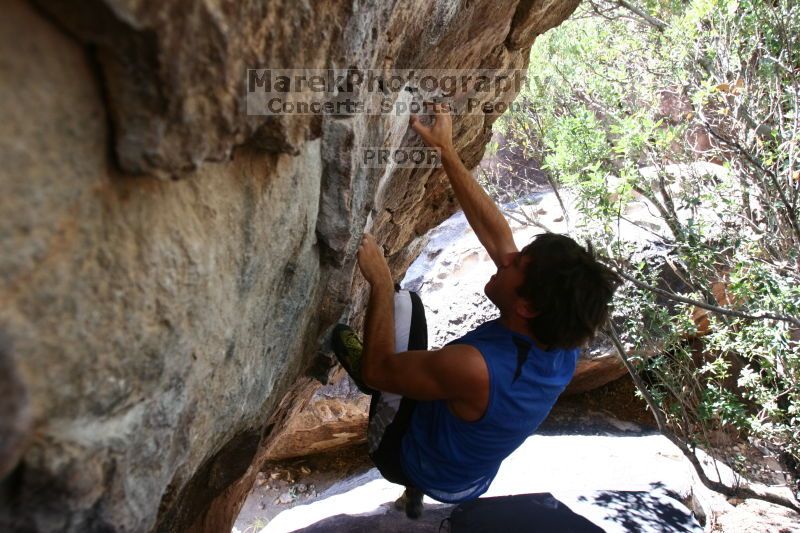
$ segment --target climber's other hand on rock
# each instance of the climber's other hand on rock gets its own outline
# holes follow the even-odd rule
[[[377,244],[374,237],[370,233],[365,233],[359,246],[357,258],[359,267],[364,277],[373,287],[377,284],[387,284],[389,288],[393,287],[393,283],[390,271],[382,250]]]
[[[434,113],[433,125],[429,126],[424,125],[416,115],[411,115],[409,121],[410,126],[416,131],[427,145],[431,147],[436,148],[444,152],[453,150],[452,139],[452,121],[447,104],[439,103],[426,103],[427,106],[432,106]]]

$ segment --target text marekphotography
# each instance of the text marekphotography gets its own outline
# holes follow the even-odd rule
[[[246,84],[247,114],[252,115],[346,115],[367,114],[372,115],[393,114],[398,116],[431,112],[423,103],[435,101],[447,103],[452,114],[501,114],[511,107],[513,98],[528,82],[525,70],[496,71],[490,70],[379,70],[283,69],[263,68],[248,70]]]

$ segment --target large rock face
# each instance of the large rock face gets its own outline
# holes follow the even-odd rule
[[[360,168],[351,147],[381,145],[390,132],[405,143],[419,142],[404,128],[408,116],[249,116],[245,111],[245,69],[267,67],[496,69],[501,72],[524,68],[534,36],[563,21],[578,1],[535,2],[514,0],[350,2],[255,1],[5,0],[0,21],[0,208],[0,356],[3,432],[0,442],[0,530],[25,531],[223,531],[228,529],[266,451],[288,418],[305,404],[315,389],[308,367],[325,376],[325,365],[313,364],[332,323],[363,312],[364,285],[355,279],[355,249],[361,233],[368,228],[385,244],[393,271],[402,273],[419,250],[424,233],[456,208],[440,170]],[[469,167],[477,165],[490,134],[491,115],[474,114],[455,117],[456,146]]]

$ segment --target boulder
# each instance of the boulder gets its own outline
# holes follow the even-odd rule
[[[343,376],[328,386],[319,388],[306,406],[294,416],[290,418],[284,428],[272,441],[266,451],[267,460],[281,460],[324,452],[366,442],[367,427],[370,397],[360,393],[351,380]]]
[[[558,0],[542,14],[519,0],[352,2],[249,1],[7,0],[0,18],[0,133],[5,141],[0,146],[0,335],[2,339],[4,431],[0,452],[4,476],[0,482],[0,531],[223,531],[228,529],[270,447],[291,419],[313,396],[317,376],[327,380],[330,369],[317,358],[331,325],[340,320],[356,322],[364,307],[364,283],[355,275],[355,249],[363,230],[371,230],[386,247],[393,272],[404,272],[424,243],[422,234],[455,211],[455,201],[441,171],[429,168],[364,168],[352,147],[382,145],[390,131],[393,142],[420,143],[406,128],[408,114],[264,116],[246,113],[246,69],[304,67],[336,70],[395,68],[493,70],[510,75],[527,66],[530,38],[507,38],[545,15],[550,27],[571,13],[575,0]],[[480,161],[495,115],[475,113],[455,117],[455,145],[469,168]],[[487,102],[514,96],[489,94]]]
[[[593,345],[592,349],[586,350],[578,361],[575,372],[571,381],[563,393],[564,395],[577,394],[597,389],[627,374],[627,371],[622,361],[612,346],[599,352]]]

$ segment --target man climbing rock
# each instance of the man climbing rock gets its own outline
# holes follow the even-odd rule
[[[431,126],[424,125],[413,115],[409,124],[429,146],[439,149],[443,166],[468,221],[498,269],[485,286],[486,296],[498,307],[501,315],[439,349],[428,350],[423,307],[416,294],[395,290],[388,265],[373,236],[365,234],[358,251],[358,265],[370,287],[363,346],[349,327],[339,325],[333,332],[334,353],[364,392],[373,393],[368,436],[370,455],[385,479],[407,487],[398,503],[412,519],[421,515],[423,493],[448,504],[474,499],[486,491],[504,459],[538,428],[573,375],[580,349],[608,319],[609,304],[618,281],[614,274],[595,260],[590,253],[566,236],[541,234],[520,251],[515,244],[507,221],[462,163],[452,144],[452,118],[441,105],[434,105],[435,119]]]

